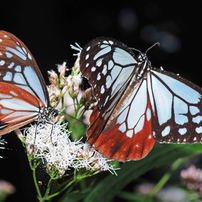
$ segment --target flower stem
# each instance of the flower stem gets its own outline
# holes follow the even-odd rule
[[[81,107],[81,106],[78,101],[77,98],[74,98],[73,100],[75,112],[75,115],[73,121],[72,120],[71,124],[69,128],[69,131],[72,131],[72,129],[76,123],[77,121],[78,113]]]
[[[28,156],[30,168],[32,169],[33,173],[33,178],[37,193],[39,200],[43,197],[42,196],[37,182],[36,175],[36,169],[39,164],[40,163],[36,163],[34,160],[34,165],[32,165],[32,162],[29,158]]]
[[[166,173],[164,175],[154,188],[150,193],[149,196],[149,198],[153,198],[162,188],[170,178],[173,173],[180,165],[183,161],[185,159],[181,158],[178,158],[172,165],[169,171]]]

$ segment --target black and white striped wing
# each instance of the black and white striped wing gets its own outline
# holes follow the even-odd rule
[[[97,99],[99,108],[101,115],[105,120],[112,112],[115,106],[121,97],[129,83],[131,79],[134,74],[135,69],[137,65],[137,60],[133,53],[127,46],[122,43],[115,40],[104,38],[98,38],[89,42],[82,50],[80,57],[80,68],[82,73],[89,81],[92,86],[94,95]]]

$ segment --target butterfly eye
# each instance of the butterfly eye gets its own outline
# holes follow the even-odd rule
[[[187,143],[202,142],[202,89],[189,81],[179,76],[160,69],[153,68],[146,54],[150,49],[159,44],[158,42],[146,50],[145,54],[141,53],[136,57],[131,48],[129,48],[124,44],[113,39],[107,38],[97,38],[85,45],[80,54],[80,66],[82,74],[87,78],[92,86],[94,95],[97,98],[98,104],[93,111],[90,120],[90,126],[87,132],[88,136],[88,142],[93,145],[109,158],[124,161],[141,159],[149,153],[155,142],[180,143]]]
[[[36,62],[34,58],[29,50],[22,41],[10,33],[4,31],[0,31],[0,107],[0,135],[5,134],[37,119],[40,119],[40,117],[48,118],[49,114],[57,114],[57,111],[50,107],[48,92],[44,80]]]

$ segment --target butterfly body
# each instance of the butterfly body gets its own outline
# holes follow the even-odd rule
[[[29,50],[22,41],[10,33],[4,31],[0,31],[0,136],[23,126],[35,120],[39,120],[46,119],[51,115],[55,116],[59,113],[50,106],[48,92],[44,80],[36,62],[34,58]]]
[[[152,148],[155,142],[182,143],[187,143],[202,142],[202,89],[189,81],[172,73],[152,67],[145,53],[141,53],[136,57],[132,50],[122,43],[110,38],[98,38],[88,43],[82,50],[80,56],[80,65],[82,74],[88,78],[98,102],[98,104],[93,111],[90,120],[90,126],[87,132],[88,136],[88,142],[94,145],[109,158],[122,161],[133,160],[138,160],[146,156]]]

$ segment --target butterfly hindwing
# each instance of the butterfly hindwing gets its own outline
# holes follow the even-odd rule
[[[138,160],[144,157],[149,153],[153,146],[155,142],[152,136],[151,115],[151,106],[147,90],[147,83],[144,79],[141,84],[138,84],[128,100],[123,107],[115,117],[111,116],[103,128],[102,122],[103,123],[97,107],[94,110],[91,116],[91,125],[88,131],[88,142],[94,145],[109,158],[113,159],[117,159],[121,161],[134,160]],[[130,90],[130,86],[126,91],[126,95]],[[120,106],[116,106],[114,111],[116,111],[116,108]],[[119,101],[122,102],[122,100]],[[94,128],[94,130],[91,129]]]
[[[148,74],[147,78],[150,85],[149,89],[150,93],[150,97],[152,105],[153,117],[152,116],[153,133],[154,139],[159,142],[178,143],[187,143],[202,142],[202,89],[196,85],[185,79],[172,73],[152,68]]]
[[[5,134],[22,126],[33,121],[38,115],[40,106],[41,107],[45,107],[44,103],[39,99],[38,98],[27,91],[15,85],[3,82],[0,82],[0,133],[1,135]]]
[[[22,88],[28,91],[43,101],[43,102],[47,107],[49,104],[49,99],[47,89],[44,80],[36,62],[34,58],[29,50],[22,41],[10,33],[4,31],[0,31],[0,82],[5,82],[13,84]]]

